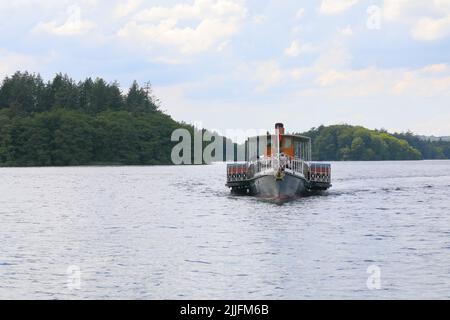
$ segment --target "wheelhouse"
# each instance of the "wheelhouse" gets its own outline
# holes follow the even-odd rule
[[[274,157],[279,154],[288,158],[293,159],[302,160],[307,162],[311,161],[311,138],[299,135],[282,134],[266,135],[253,137],[248,138],[245,144],[245,160],[250,162],[265,158],[269,158]]]

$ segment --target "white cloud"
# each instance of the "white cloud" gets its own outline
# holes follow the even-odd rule
[[[428,73],[435,73],[450,72],[450,67],[446,64],[434,64],[427,66],[420,70],[423,72]]]
[[[410,29],[411,36],[415,39],[422,41],[432,41],[441,39],[450,36],[450,0],[437,0],[421,1],[399,0],[384,0],[383,9],[383,16],[387,21],[405,23]]]
[[[30,56],[24,54],[13,52],[0,48],[0,80],[7,75],[10,75],[14,73],[19,70],[25,71],[29,69],[33,69],[35,67],[36,63],[34,58]]]
[[[292,57],[296,57],[303,53],[308,52],[313,52],[316,48],[312,45],[308,43],[301,45],[299,41],[298,40],[294,40],[290,45],[290,46],[286,48],[284,52],[286,56]]]
[[[437,69],[435,65],[426,67],[420,70],[407,71],[403,72],[402,76],[393,87],[393,92],[397,94],[407,95],[416,95],[428,97],[434,97],[437,95],[450,93],[450,73],[436,75],[434,71],[430,73],[429,70]]]
[[[440,39],[446,37],[450,35],[450,15],[442,18],[434,19],[426,17],[424,18],[420,18],[415,25],[411,32],[414,39],[425,41],[431,41]]]
[[[317,59],[314,65],[314,68],[323,71],[335,69],[345,69],[350,67],[351,59],[352,61],[352,56],[349,50],[342,43],[336,42],[329,46],[322,49],[322,53]]]
[[[222,52],[226,50],[229,46],[230,45],[229,41],[226,41],[222,42],[222,43],[218,45],[216,51],[218,52]]]
[[[296,19],[300,19],[304,17],[305,11],[305,9],[304,8],[300,8],[297,12],[296,15]]]
[[[444,63],[427,65],[421,68],[413,69],[399,68],[383,69],[373,66],[357,69],[353,69],[351,65],[352,56],[346,47],[340,41],[336,41],[330,45],[322,48],[322,53],[310,67],[296,68],[281,71],[282,78],[289,77],[298,82],[302,89],[309,88],[309,93],[318,96],[358,97],[373,96],[385,96],[389,95],[431,97],[444,94],[450,95],[450,66]],[[298,45],[293,47],[298,50]]]
[[[192,98],[192,91],[203,92],[209,88],[223,85],[219,82],[205,80],[203,85],[172,86],[165,88],[155,88],[156,92],[162,99],[172,115],[177,119],[191,121],[200,120],[208,127],[225,128],[230,125],[244,128],[248,127],[247,119],[256,113],[262,116],[258,118],[260,125],[270,127],[273,119],[280,116],[273,107],[274,103],[282,104],[286,115],[283,121],[291,128],[299,129],[299,124],[304,129],[321,124],[334,124],[340,122],[362,125],[373,128],[386,128],[391,130],[404,131],[411,129],[419,133],[447,134],[450,127],[448,123],[448,113],[445,103],[450,96],[450,70],[444,71],[444,65],[431,65],[411,70],[401,68],[389,69],[381,69],[374,66],[360,69],[328,70],[328,81],[323,87],[311,80],[311,76],[316,77],[323,75],[326,71],[299,68],[293,69],[282,69],[276,61],[270,60],[251,66],[259,70],[260,83],[266,79],[254,92],[253,99],[218,99],[213,102],[218,108],[211,112],[211,99]],[[229,115],[237,112],[243,116],[238,119]],[[298,116],[307,112],[310,116],[306,118]],[[440,75],[424,73],[438,71]],[[253,68],[246,70],[255,73]],[[221,117],[216,117],[218,111]],[[290,81],[293,77],[297,81]],[[290,86],[290,90],[284,90]]]
[[[301,79],[307,74],[307,70],[306,70],[302,68],[295,68],[291,70],[290,71],[290,75],[292,79],[297,80],[297,81]]]
[[[191,4],[177,4],[171,7],[155,6],[143,11],[136,16],[137,19],[144,22],[154,21],[158,21],[166,19],[182,20],[185,19],[198,19],[200,20],[208,18],[222,18],[232,16],[241,16],[246,13],[242,1],[232,0],[196,0]]]
[[[262,14],[253,16],[252,21],[257,24],[259,24],[264,23],[267,19],[268,18],[264,15],[260,15]]]
[[[444,15],[450,14],[450,0],[383,0],[383,17],[388,20],[392,21],[405,20],[413,19],[414,20],[418,17],[422,17],[426,16],[433,17],[438,17]]]
[[[388,20],[397,20],[403,17],[403,16],[411,14],[412,9],[416,6],[417,6],[417,0],[416,2],[407,0],[385,0],[383,4],[383,17]]]
[[[355,5],[360,1],[358,0],[322,0],[320,7],[320,12],[327,15],[332,15],[339,14],[345,11],[346,11]]]
[[[298,56],[300,53],[300,46],[299,41],[295,40],[294,40],[289,47],[285,49],[285,53],[287,56],[294,57]]]
[[[305,67],[281,68],[276,60],[272,60],[266,61],[258,65],[256,69],[251,71],[262,84],[256,90],[261,91],[274,86],[278,85],[283,81],[291,79],[297,81],[305,80],[307,82],[313,80],[320,87],[326,87],[334,84],[339,80],[343,80],[347,78],[348,74],[347,70],[350,70],[350,64],[352,57],[349,51],[342,43],[335,42],[331,45],[321,49],[324,51],[318,57],[312,65]],[[292,57],[296,57],[305,52],[312,52],[319,49],[308,43],[301,46],[299,40],[294,40],[289,47],[285,49],[285,55]],[[305,83],[309,88],[311,83]]]
[[[203,52],[223,43],[237,33],[240,27],[242,21],[246,15],[246,9],[241,1],[237,0],[195,0],[193,4],[178,4],[171,7],[156,6],[137,14],[122,28],[118,31],[118,37],[136,42],[145,47],[150,49],[155,46],[172,46],[178,49],[181,53],[188,54]]]
[[[296,26],[294,27],[293,27],[291,31],[293,34],[297,34],[302,30],[301,26]]]
[[[349,24],[348,26],[342,29],[340,33],[342,34],[340,35],[347,36],[352,36],[353,34],[353,30],[351,26]]]
[[[263,91],[270,87],[275,86],[281,83],[283,79],[283,72],[275,60],[271,60],[269,61],[265,61],[256,65],[254,72],[255,81],[256,79],[259,84],[256,90],[259,91]]]
[[[333,69],[332,69],[325,72],[324,72],[317,77],[317,82],[319,85],[323,87],[327,86],[332,85],[341,80],[345,80],[349,78],[346,72],[340,72]]]
[[[359,97],[364,96],[395,95],[406,96],[433,97],[438,95],[450,93],[450,73],[448,68],[444,73],[442,66],[432,65],[419,69],[409,70],[400,68],[390,69],[381,69],[373,66],[361,69],[353,70],[349,69],[345,70],[338,70],[332,69],[317,73],[316,80],[317,85],[328,91],[326,93],[322,89],[321,94],[328,94],[336,96]],[[436,69],[441,70],[438,76],[435,72]]]
[[[122,1],[115,7],[114,11],[114,15],[116,18],[120,18],[125,17],[132,13],[142,4],[142,0],[124,0],[126,1]]]
[[[57,20],[46,22],[42,22],[37,25],[33,30],[36,32],[45,32],[60,36],[72,36],[81,35],[86,33],[95,27],[94,23],[88,20],[82,20],[82,12],[79,6],[75,5],[68,8],[67,13],[68,17],[61,23]]]

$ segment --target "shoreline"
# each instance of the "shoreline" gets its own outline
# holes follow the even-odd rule
[[[236,162],[242,162],[240,161],[229,161],[225,162],[216,162],[209,164],[184,164],[180,165],[170,164],[141,164],[137,165],[131,164],[97,164],[75,165],[50,165],[44,166],[40,165],[20,166],[4,166],[0,165],[0,169],[17,168],[81,168],[85,167],[87,168],[92,167],[96,168],[111,167],[173,167],[177,166],[188,167],[207,166],[217,164],[224,164]],[[397,163],[416,162],[441,162],[450,161],[450,159],[426,159],[418,160],[412,159],[410,160],[314,160],[314,162],[345,163],[372,163],[370,162],[386,163],[399,162]]]

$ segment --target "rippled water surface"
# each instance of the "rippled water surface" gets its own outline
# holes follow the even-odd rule
[[[323,195],[304,198],[280,205],[247,197],[231,196],[224,184],[225,165],[181,167],[82,167],[60,168],[0,168],[0,298],[23,299],[121,298],[142,299],[263,299],[356,298],[369,299],[392,298],[450,298],[450,161],[430,162],[367,162],[333,163],[334,180],[332,189]],[[367,268],[377,266],[381,273],[381,290],[369,290]],[[73,277],[78,267],[81,273],[81,283]]]

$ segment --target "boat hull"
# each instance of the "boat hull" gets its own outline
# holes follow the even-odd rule
[[[252,190],[254,195],[259,197],[271,199],[287,199],[299,196],[306,192],[306,187],[307,183],[305,179],[301,177],[286,173],[282,179],[277,179],[273,174],[263,175],[255,178],[252,184]]]

